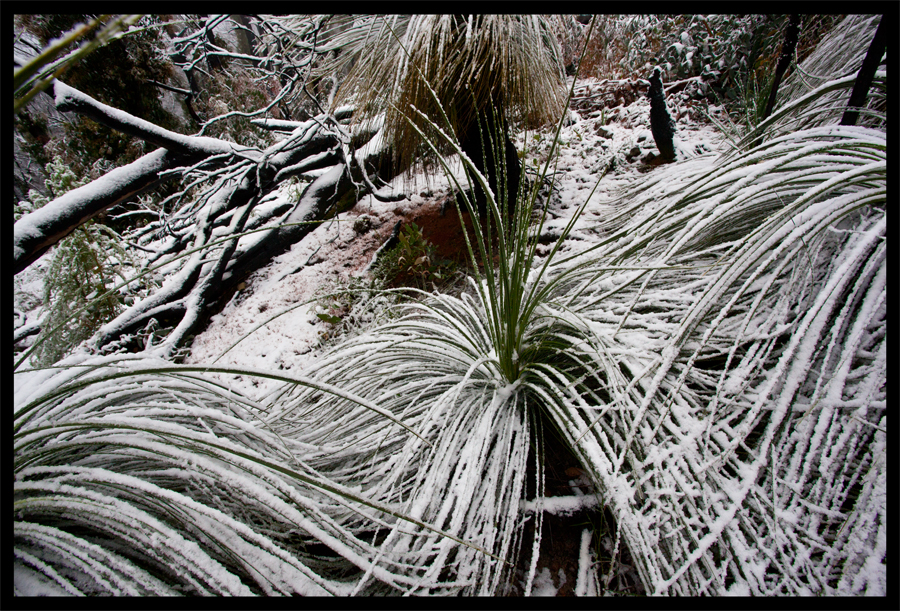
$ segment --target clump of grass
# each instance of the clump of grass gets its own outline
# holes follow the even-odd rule
[[[607,382],[598,371],[603,346],[580,319],[557,302],[559,291],[574,283],[580,268],[555,269],[535,255],[544,216],[533,226],[531,222],[537,189],[520,195],[512,219],[500,206],[475,164],[463,154],[463,163],[487,195],[488,212],[482,224],[468,190],[456,185],[475,227],[465,238],[475,273],[469,291],[457,296],[419,291],[423,300],[404,305],[398,318],[348,340],[314,364],[312,373],[321,380],[345,380],[349,387],[399,415],[432,444],[429,449],[394,428],[387,429],[338,397],[313,395],[299,388],[291,392],[289,406],[278,414],[277,427],[291,437],[315,430],[335,440],[335,460],[316,465],[337,477],[345,472],[373,496],[387,496],[410,512],[502,558],[514,557],[523,542],[518,507],[524,488],[529,445],[537,442],[537,473],[541,474],[543,428],[548,421],[564,432],[564,438],[584,461],[583,443],[574,441],[571,418],[587,423],[579,413]],[[393,549],[409,549],[416,554],[408,559],[417,570],[466,584],[461,592],[485,594],[495,592],[509,580],[509,569],[481,553],[474,553],[437,537],[417,545],[414,530],[390,528],[386,540]],[[540,537],[539,527],[532,548],[527,590],[531,589]],[[439,135],[445,133],[421,114],[419,118]],[[558,250],[574,223],[573,219],[552,251]],[[499,143],[498,134],[485,133],[486,143]],[[543,497],[543,483],[540,475],[535,494]],[[499,157],[500,147],[484,147]],[[473,263],[484,260],[483,274]],[[444,135],[446,146],[455,146],[451,138]]]
[[[425,291],[440,287],[444,289],[459,282],[459,270],[455,263],[439,256],[435,246],[424,237],[420,228],[414,223],[409,223],[399,232],[397,245],[380,253],[369,271],[368,275],[339,280],[319,289],[315,298],[316,316],[327,325],[327,329],[319,334],[323,342],[333,342],[349,333],[359,330],[376,322],[392,316],[392,308],[404,300],[419,298],[419,293],[404,290],[410,288]]]
[[[516,123],[538,124],[554,120],[565,108],[565,85],[561,55],[550,18],[539,16],[498,15],[389,15],[385,16],[335,16],[327,23],[326,45],[343,50],[336,58],[322,68],[330,73],[348,72],[334,98],[334,104],[356,102],[358,120],[370,121],[383,116],[386,134],[390,134],[395,163],[403,170],[426,159],[433,159],[430,146],[425,145],[411,119],[421,128],[423,124],[407,110],[413,106],[433,118],[447,110],[453,128],[452,135],[464,134],[476,123],[478,113],[492,107],[502,107],[504,118]],[[445,154],[449,149],[444,141],[433,141]]]

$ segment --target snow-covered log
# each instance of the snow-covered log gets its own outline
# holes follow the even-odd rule
[[[125,166],[114,169],[99,179],[65,194],[41,208],[20,218],[14,225],[14,272],[18,274],[41,256],[50,248],[80,225],[112,206],[133,197],[162,181],[161,172],[177,165],[173,160],[173,155],[164,149],[158,149]]]
[[[214,138],[202,136],[186,136],[160,127],[154,124],[104,104],[81,92],[58,81],[54,81],[54,92],[57,110],[64,112],[73,111],[114,129],[169,150],[173,153],[187,155],[214,155],[233,152],[239,150],[249,153],[248,148]]]

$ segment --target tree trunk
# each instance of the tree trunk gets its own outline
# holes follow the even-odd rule
[[[675,125],[666,108],[664,91],[659,68],[656,68],[649,79],[650,83],[649,95],[651,103],[650,117],[651,121],[651,130],[654,140],[662,158],[667,161],[675,160],[674,140]]]
[[[798,41],[800,28],[800,16],[795,14],[790,16],[790,21],[785,33],[785,37],[779,59],[776,68],[766,108],[760,120],[765,120],[773,111],[780,82],[790,63],[793,58],[794,53]]]
[[[865,106],[867,96],[869,88],[879,65],[886,46],[886,33],[885,18],[883,15],[860,69],[848,103],[848,109],[844,112],[840,125],[848,126],[855,125],[858,119],[859,109]]]
[[[460,146],[463,151],[486,178],[501,211],[506,211],[507,216],[511,217],[514,211],[521,175],[521,167],[516,147],[509,138],[509,129],[506,121],[501,118],[498,127],[495,114],[502,117],[502,108],[495,113],[489,110],[479,113],[481,128],[476,120],[460,138]],[[473,193],[479,212],[483,214],[486,210],[486,197],[479,185],[473,185]],[[492,151],[491,141],[503,147],[501,151]],[[498,154],[503,155],[501,167],[497,168]],[[486,152],[483,147],[483,142],[489,144]]]
[[[769,117],[774,109],[780,82],[790,63],[793,58],[794,53],[798,41],[800,28],[800,16],[795,14],[790,16],[790,21],[785,33],[785,37],[780,55],[775,71],[767,103],[763,113],[760,118],[760,122]],[[754,146],[762,145],[763,139],[759,138],[754,144]]]

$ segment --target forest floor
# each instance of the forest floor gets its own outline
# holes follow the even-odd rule
[[[418,174],[400,178],[379,194],[406,193],[406,198],[389,204],[367,195],[353,209],[325,223],[263,269],[259,270],[195,339],[185,363],[208,363],[220,356],[221,352],[279,311],[313,300],[275,319],[255,331],[218,361],[219,365],[302,372],[305,365],[328,348],[339,330],[316,315],[328,311],[326,301],[315,297],[364,278],[374,253],[387,239],[397,222],[417,224],[442,258],[454,260],[465,271],[465,246],[458,214],[452,204],[453,190],[447,176]],[[649,105],[643,82],[579,80],[569,118],[560,135],[559,155],[553,167],[557,182],[550,198],[545,235],[557,235],[588,196],[603,170],[607,169],[570,238],[581,241],[597,240],[590,227],[607,214],[624,189],[658,166],[656,149],[649,126]],[[552,510],[565,505],[549,503],[544,512],[541,544],[533,595],[574,595],[580,565],[587,561],[599,563],[604,584],[592,583],[584,594],[643,594],[643,587],[623,544],[616,548],[612,518],[600,503],[576,505],[573,511]],[[676,149],[679,160],[724,151],[724,136],[706,117],[723,110],[697,101],[683,91],[668,95],[669,110],[676,122]],[[575,458],[550,434],[546,457],[546,497],[594,496]],[[545,162],[553,130],[519,134],[515,142],[520,150],[527,148],[524,164],[529,169]],[[224,381],[234,389],[254,397],[262,396],[272,389],[262,380],[232,376]],[[523,594],[521,583],[530,567],[530,545],[525,543],[509,595]],[[276,197],[288,199],[295,195],[286,187]],[[458,177],[462,172],[458,160],[450,166]],[[528,528],[533,528],[535,520],[532,512]],[[367,222],[355,223],[362,216],[369,217]]]

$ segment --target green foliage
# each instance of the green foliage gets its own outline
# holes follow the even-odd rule
[[[377,319],[391,316],[391,308],[400,300],[400,293],[384,291],[384,280],[376,273],[372,278],[352,276],[345,280],[338,280],[319,290],[315,299],[316,317],[327,325],[325,330],[319,333],[321,346],[352,334],[370,325]]]
[[[779,27],[787,16],[743,15],[685,15],[669,16],[642,15],[638,16],[606,16],[599,19],[600,32],[585,54],[585,74],[602,78],[646,78],[653,67],[659,65],[663,70],[665,79],[674,80],[707,74],[715,78],[724,90],[729,91],[743,79],[759,58],[773,55],[779,42]]]
[[[425,290],[435,284],[443,284],[454,275],[456,268],[452,262],[439,256],[434,245],[425,238],[420,228],[413,222],[403,226],[398,237],[399,243],[393,248],[381,254],[373,266],[372,273],[387,287],[414,287]]]
[[[57,197],[71,190],[84,185],[91,181],[86,177],[79,178],[70,167],[66,165],[62,159],[55,156],[46,169],[48,174],[48,178],[45,184],[50,191],[53,197]],[[41,205],[43,205],[50,200],[45,200]]]
[[[54,250],[44,281],[43,301],[47,312],[42,321],[42,330],[38,338],[39,343],[32,359],[35,364],[50,365],[67,355],[76,345],[90,337],[101,325],[110,320],[123,309],[117,294],[112,294],[96,299],[111,288],[114,275],[122,276],[121,269],[131,258],[121,243],[121,238],[112,229],[90,220],[60,242]],[[47,189],[57,197],[90,181],[87,177],[79,177],[57,156],[46,168],[49,177],[46,182]],[[30,201],[17,203],[15,214],[17,219],[23,214],[42,207],[50,200],[32,189],[29,193]],[[84,307],[88,307],[76,317],[71,319],[72,313]]]
[[[316,302],[316,316],[329,326],[319,335],[323,341],[329,341],[370,324],[405,296],[415,298],[417,294],[403,290],[409,288],[424,290],[437,286],[445,288],[458,278],[458,270],[455,263],[439,256],[434,245],[425,238],[420,228],[413,222],[404,226],[398,237],[399,242],[396,246],[381,253],[371,268],[371,278],[350,277],[347,281],[338,281],[321,290]]]
[[[32,188],[28,193],[28,200],[17,202],[14,209],[14,217],[16,221],[23,215],[43,207],[51,200],[71,190],[87,184],[91,180],[87,177],[79,178],[65,162],[62,158],[56,156],[44,167],[48,175],[45,185],[51,195],[50,199]]]
[[[601,78],[647,78],[653,67],[658,65],[663,71],[663,81],[672,81],[701,76],[710,84],[707,93],[723,102],[735,115],[736,120],[752,120],[760,115],[765,105],[783,39],[783,32],[788,19],[788,15],[687,15],[669,16],[641,15],[637,16],[608,16],[599,18],[600,33],[589,46],[584,58],[584,74]],[[805,16],[796,53],[801,61],[837,20],[838,16]]]
[[[59,157],[54,157],[50,163],[45,168],[48,175],[45,185],[50,193],[52,198],[46,197],[36,190],[32,189],[28,191],[28,200],[17,202],[14,209],[14,217],[17,221],[23,215],[38,209],[47,204],[51,199],[63,194],[68,191],[86,184],[91,181],[86,177],[79,178],[65,162]]]
[[[110,320],[123,309],[118,297],[112,293],[99,300],[95,299],[111,288],[114,275],[120,274],[119,270],[128,255],[119,242],[119,236],[102,224],[90,222],[75,230],[70,236],[60,242],[56,248],[44,282],[44,302],[48,309],[42,323],[42,332],[38,339],[45,338],[32,358],[35,363],[44,366],[53,364],[70,352],[76,345],[92,336],[101,325]],[[72,319],[72,313],[88,304],[88,308]],[[51,336],[46,333],[62,324]]]
[[[317,317],[324,322],[334,325],[340,324],[341,320],[339,316],[323,313],[318,313]]]
[[[371,284],[357,278],[352,278],[345,282],[338,281],[334,283],[327,289],[320,289],[320,295],[316,303],[316,317],[328,325],[327,330],[319,334],[323,341],[327,341],[341,334],[345,329],[345,322],[349,323],[350,313],[362,298],[361,292],[371,288]]]

